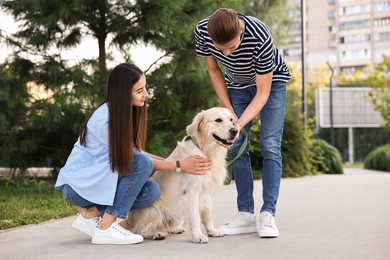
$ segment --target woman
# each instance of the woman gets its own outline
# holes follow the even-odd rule
[[[145,75],[136,65],[123,63],[114,68],[109,77],[107,97],[94,111],[86,121],[64,167],[60,171],[55,187],[63,192],[64,199],[77,206],[82,208],[80,213],[72,225],[76,229],[92,237],[92,244],[131,244],[143,242],[143,237],[121,227],[117,222],[117,218],[126,219],[129,211],[147,207],[154,203],[160,196],[160,190],[158,184],[149,178],[154,170],[174,170],[180,167],[185,172],[196,174],[205,174],[210,168],[211,162],[199,156],[192,156],[180,162],[170,162],[161,160],[162,158],[144,152],[146,137],[146,112],[147,92]]]

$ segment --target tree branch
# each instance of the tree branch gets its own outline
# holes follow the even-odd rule
[[[165,57],[170,55],[172,52],[168,52],[166,53],[153,62],[144,72],[145,74],[158,62]]]

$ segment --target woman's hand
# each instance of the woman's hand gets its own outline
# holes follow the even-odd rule
[[[211,160],[202,157],[198,155],[192,155],[194,156],[190,156],[185,159],[180,161],[180,163],[181,167],[184,172],[196,175],[203,175],[208,173],[208,170],[212,169],[211,168]]]

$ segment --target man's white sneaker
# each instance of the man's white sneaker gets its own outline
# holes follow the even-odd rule
[[[218,230],[222,232],[226,235],[234,235],[238,234],[255,233],[257,230],[256,221],[255,217],[253,221],[248,220],[244,213],[240,212],[238,212],[232,219],[232,220],[225,224],[219,227],[218,226]]]
[[[92,238],[96,227],[98,226],[100,218],[98,217],[93,218],[91,219],[87,219],[83,217],[81,213],[79,213],[76,219],[76,220],[73,221],[72,226],[73,228],[86,234]]]
[[[260,220],[258,233],[259,237],[264,238],[270,238],[277,237],[279,236],[279,232],[277,226],[276,228],[275,219],[271,212],[262,212],[260,215]]]
[[[141,235],[135,234],[119,225],[117,222],[114,222],[108,229],[104,230],[97,228],[96,229],[93,237],[92,238],[92,244],[134,244],[139,243],[143,241],[143,237]]]

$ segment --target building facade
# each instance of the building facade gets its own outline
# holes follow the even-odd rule
[[[304,52],[306,72],[318,68],[323,64],[328,63],[334,70],[336,75],[342,73],[347,75],[355,73],[357,71],[367,72],[368,68],[372,67],[382,61],[384,55],[390,55],[390,1],[384,0],[303,0],[305,9],[304,28],[305,33],[304,42],[305,50]],[[302,0],[290,0],[291,8],[290,14],[294,21],[291,29],[291,33],[285,45],[281,48],[283,52],[285,60],[290,64],[301,63],[302,43],[302,38],[301,33],[302,29],[300,8]]]

